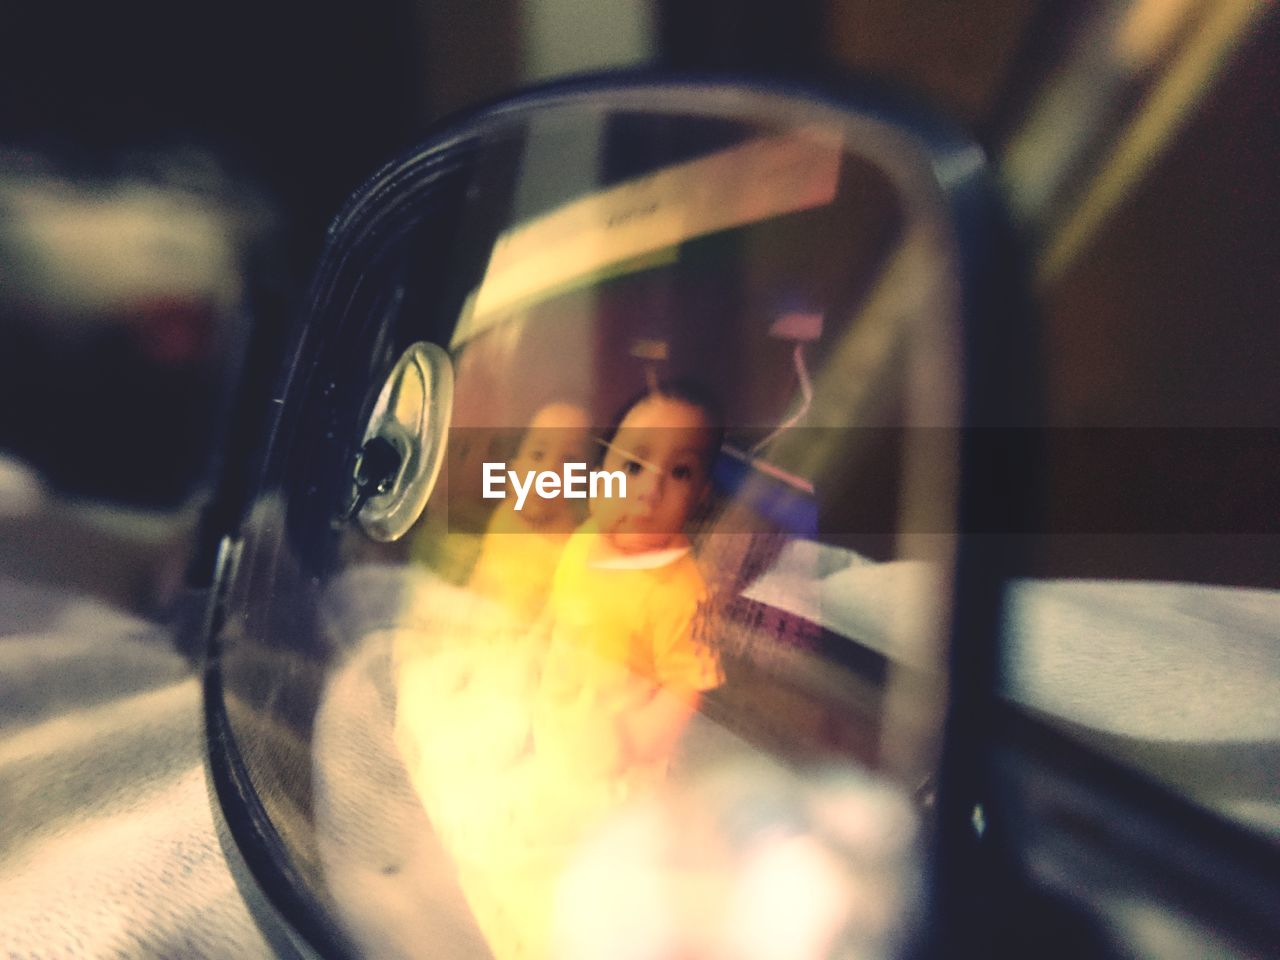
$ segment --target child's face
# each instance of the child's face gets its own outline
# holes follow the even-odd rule
[[[579,407],[558,403],[543,408],[534,416],[511,463],[511,469],[523,474],[529,471],[545,471],[562,472],[564,465],[569,462],[588,463],[590,445],[587,413]],[[522,512],[525,519],[538,523],[562,514],[568,516],[575,512],[574,503],[557,496],[545,499],[531,491]]]
[[[713,456],[714,432],[701,408],[677,399],[655,396],[639,402],[623,419],[602,464],[606,471],[622,471],[627,477],[627,498],[595,498],[590,508],[602,534],[614,549],[626,553],[639,553],[664,549],[682,542],[688,519],[705,497],[709,487],[708,465]]]

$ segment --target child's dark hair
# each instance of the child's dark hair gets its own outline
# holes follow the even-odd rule
[[[601,447],[600,456],[613,440],[624,419],[641,403],[654,398],[663,398],[680,402],[702,411],[710,429],[712,441],[708,446],[707,459],[708,469],[715,460],[724,441],[725,423],[723,408],[714,394],[699,382],[682,379],[662,380],[652,388],[647,388],[632,396],[620,409],[611,421],[603,436],[605,445]]]

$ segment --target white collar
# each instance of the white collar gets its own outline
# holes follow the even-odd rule
[[[597,569],[654,569],[669,565],[690,552],[691,546],[684,546],[634,554],[618,554],[602,559],[590,560],[588,566]]]

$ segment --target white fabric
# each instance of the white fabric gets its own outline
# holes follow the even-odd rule
[[[160,628],[91,599],[0,578],[0,955],[27,960],[74,958],[199,958],[249,960],[274,956],[241,898],[218,839],[204,765],[203,722],[199,680]]]

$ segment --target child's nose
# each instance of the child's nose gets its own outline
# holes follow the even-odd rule
[[[651,469],[643,469],[636,478],[635,493],[634,495],[638,501],[646,505],[652,505],[658,501],[662,492],[662,475],[658,471]]]

